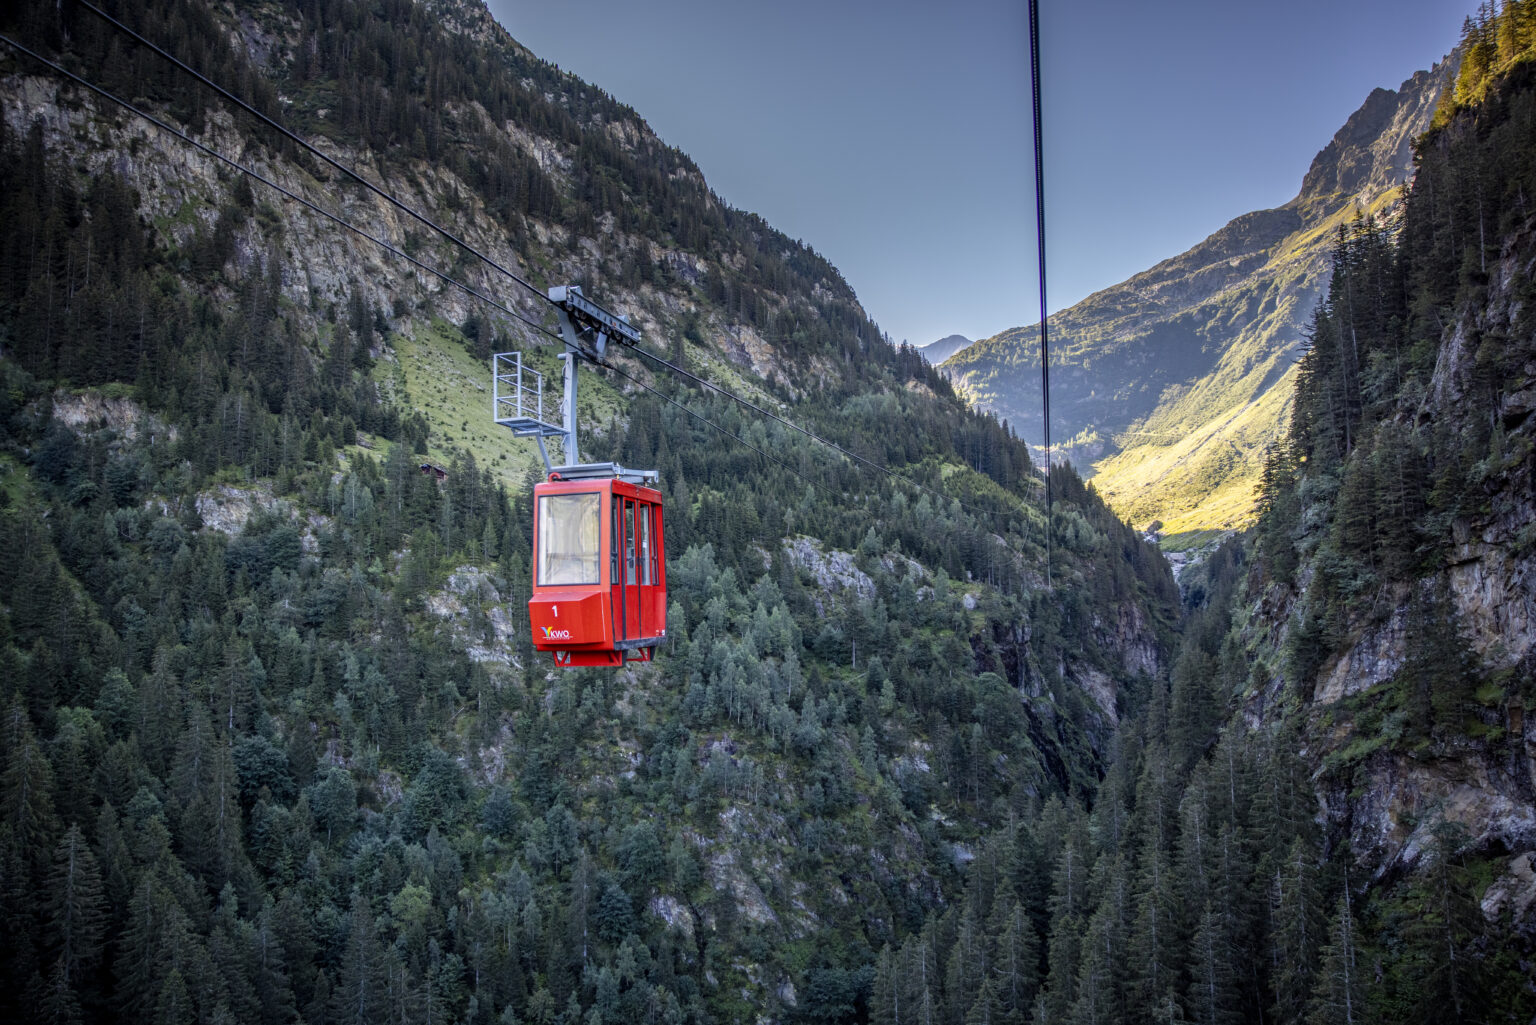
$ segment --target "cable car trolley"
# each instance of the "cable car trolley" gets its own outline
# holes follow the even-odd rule
[[[666,638],[666,599],[662,496],[654,487],[656,471],[630,471],[613,463],[554,468],[547,481],[535,486],[534,567],[529,613],[535,648],[553,653],[557,666],[618,666],[627,661],[650,661],[656,646]]]
[[[493,356],[493,419],[519,436],[536,438],[548,477],[534,488],[532,593],[528,605],[534,648],[551,653],[557,667],[619,666],[632,661],[650,662],[658,644],[665,640],[667,609],[662,495],[655,487],[658,471],[629,469],[614,463],[580,463],[577,455],[576,366],[581,361],[600,364],[610,337],[631,345],[641,337],[631,325],[582,296],[576,285],[551,289],[548,298],[556,305],[566,345],[562,426],[546,418],[541,374],[523,365],[520,352],[503,353]],[[544,442],[549,437],[561,437],[568,465],[552,466]]]

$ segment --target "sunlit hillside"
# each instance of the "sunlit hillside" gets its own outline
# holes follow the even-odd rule
[[[1160,520],[1170,532],[1235,529],[1252,521],[1254,490],[1265,453],[1283,428],[1293,365],[1305,345],[1305,324],[1328,282],[1332,249],[1341,230],[1360,218],[1388,225],[1399,215],[1403,185],[1411,170],[1413,141],[1428,127],[1452,67],[1448,62],[1409,78],[1396,92],[1378,88],[1314,160],[1295,199],[1283,206],[1238,217],[1197,246],[1060,313],[1051,322],[1052,433],[1061,455],[1094,472],[1094,485],[1122,515],[1143,526]],[[981,407],[995,411],[1035,446],[1042,440],[1037,329],[1030,325],[979,341],[942,364],[961,392]]]

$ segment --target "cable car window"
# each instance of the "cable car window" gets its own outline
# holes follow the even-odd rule
[[[599,519],[601,496],[598,492],[539,496],[539,513],[538,585],[594,585],[599,583]]]
[[[651,505],[642,503],[639,510],[638,534],[639,554],[641,565],[641,584],[646,585],[654,585],[653,554],[651,543]]]
[[[636,555],[635,502],[625,502],[625,559],[626,563],[625,578],[625,584],[632,585],[636,583]]]

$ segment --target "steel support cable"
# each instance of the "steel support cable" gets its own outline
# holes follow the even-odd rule
[[[424,271],[480,299],[539,332],[559,341],[561,337],[543,326],[472,287],[398,249],[388,241],[373,235],[256,171],[196,140],[173,126],[6,36],[0,34],[0,41],[52,69],[70,80],[120,106],[207,155],[264,184],[300,205],[375,244]]]
[[[528,319],[469,285],[410,256],[392,245],[298,195],[254,170],[193,139],[170,125],[4,35],[0,35],[0,41],[47,66],[74,82],[111,101],[209,156],[263,183],[288,198],[385,249],[423,270],[510,315],[556,341],[563,341],[561,336]],[[782,460],[758,448],[742,438],[610,363],[600,364],[677,407],[697,419],[738,442],[764,458],[776,463],[801,480],[833,497],[841,499],[841,495],[798,471]]]
[[[86,0],[76,0],[84,7],[240,107],[333,168],[354,179],[370,191],[449,240],[547,302],[552,302],[545,293],[522,277],[373,183],[354,170],[326,154],[282,124],[179,59],[129,26]],[[919,490],[944,500],[949,497],[877,462],[856,454],[796,424],[680,368],[663,359],[636,347],[636,351],[707,389],[715,391],[816,441],[856,461],[876,469]],[[532,325],[532,321],[494,300],[481,296],[488,302],[526,324]],[[394,252],[405,255],[388,243],[374,239]],[[424,268],[435,274],[443,275],[431,268]],[[542,325],[533,325],[548,334]],[[1049,495],[1049,479],[1045,484]]]
[[[439,233],[506,276],[527,288],[546,302],[552,302],[543,291],[363,177],[355,171],[325,154],[283,125],[179,59],[129,26],[86,0],[77,0],[81,5],[256,117],[331,166],[353,178],[380,197]],[[850,458],[874,467],[921,490],[929,491],[939,497],[944,496],[881,465],[849,451],[797,425],[636,347],[637,351],[708,389],[713,390],[738,402],[842,453]]]
[[[327,155],[277,121],[191,67],[138,32],[86,0],[76,0],[84,7],[199,80],[331,166],[353,178],[377,195],[443,236],[548,302],[548,296],[529,282],[372,183],[353,170]],[[941,498],[945,496],[878,463],[850,451],[676,366],[637,347],[637,351],[708,389],[715,391],[832,448],[850,458],[880,470],[921,490],[927,491]]]
[[[76,0],[79,4],[194,77],[330,166],[355,180],[376,195],[521,285],[546,302],[550,301],[545,292],[514,272],[352,169],[326,154],[276,120],[190,66],[138,32],[86,0]]]
[[[404,253],[385,240],[372,235],[268,178],[188,136],[170,125],[4,35],[0,35],[0,41],[47,66],[74,82],[111,101],[209,156],[259,181],[299,204],[374,243],[425,271],[527,324],[556,341],[564,341],[560,336],[527,319],[471,286]],[[600,363],[645,390],[654,394],[763,457],[779,465],[799,479],[835,498],[842,496],[796,470],[786,462],[756,447],[744,439],[612,364]]]
[[[559,343],[564,338],[473,287],[405,253],[386,240],[373,235],[258,172],[196,140],[162,120],[2,34],[0,41],[51,69],[71,81],[99,95],[212,158],[264,184],[285,197],[447,283],[484,302]],[[970,506],[866,458],[857,455],[765,409],[638,347],[629,347],[689,379],[782,424],[831,449],[874,468],[940,500],[955,502],[963,512],[978,515]],[[816,481],[734,433],[608,362],[599,363],[775,464],[812,487],[841,502],[843,495]]]
[[[1037,236],[1037,255],[1040,303],[1040,320],[1039,324],[1044,434],[1047,562],[1047,582],[1049,587],[1051,556],[1051,511],[1052,507],[1048,327],[1046,280],[1046,239],[1042,116],[1038,0],[1029,0],[1029,25],[1031,68]]]
[[[192,138],[180,130],[4,35],[0,35],[0,40],[70,80],[120,106],[201,152],[258,181],[291,200],[369,241],[424,271],[505,313],[543,335],[563,344],[562,337],[475,288],[407,254],[386,240],[375,236],[249,167]],[[638,347],[626,346],[706,388],[776,421],[827,447],[944,501],[956,501],[964,511],[975,513],[968,505],[844,448],[800,426]],[[612,370],[646,390],[670,402],[761,455],[783,466],[797,477],[835,497],[841,496],[722,427],[604,360],[598,364]]]
[[[387,240],[373,235],[252,169],[198,141],[175,127],[2,34],[1,41],[211,157],[264,184],[289,199],[390,252],[405,261],[480,300],[551,339],[563,343],[563,337],[469,285],[405,253]],[[965,512],[977,514],[969,505],[846,448],[637,346],[627,346],[671,371],[783,425],[828,448],[943,501],[954,501]],[[80,2],[297,142],[302,147],[361,182],[372,191],[435,230],[498,271],[529,288],[548,303],[548,297],[521,278],[321,152],[280,125],[88,3]],[[842,497],[673,399],[604,361],[602,365],[614,371],[788,470],[797,477],[835,497]]]

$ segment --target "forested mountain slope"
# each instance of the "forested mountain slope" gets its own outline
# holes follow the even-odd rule
[[[1536,219],[1525,200],[1536,183],[1536,33],[1526,4],[1471,24],[1467,52],[1490,49],[1469,59],[1440,123],[1419,145],[1418,171],[1398,235],[1358,224],[1335,253],[1334,285],[1313,315],[1311,346],[1298,368],[1296,410],[1289,436],[1266,467],[1264,512],[1257,532],[1260,594],[1269,620],[1284,622],[1279,634],[1288,684],[1319,715],[1315,737],[1330,784],[1329,817],[1350,829],[1350,845],[1380,876],[1416,862],[1443,827],[1454,826],[1461,843],[1492,856],[1536,849],[1536,746],[1522,714],[1532,700],[1536,605],[1532,592],[1533,446],[1536,351]],[[1255,691],[1256,711],[1276,696]]]
[[[1182,578],[1191,610],[1168,682],[1117,735],[1117,756],[1090,809],[1050,802],[1037,819],[1000,828],[979,846],[962,901],[930,914],[919,934],[881,954],[870,1003],[880,1023],[929,1005],[939,1020],[1088,1022],[1529,1023],[1536,1012],[1536,732],[1527,713],[1536,699],[1533,574],[1536,414],[1536,74],[1536,28],[1528,2],[1472,22],[1464,48],[1473,53],[1433,131],[1417,145],[1417,170],[1397,234],[1362,221],[1335,248],[1330,289],[1313,314],[1291,424],[1266,466],[1260,522]]]
[[[668,504],[669,646],[653,664],[622,671],[555,671],[530,651],[526,613],[532,451],[488,423],[488,354],[517,345],[546,371],[557,366],[543,337],[7,49],[0,60],[0,727],[0,1015],[8,1020],[218,1022],[857,1020],[869,1014],[880,949],[902,947],[959,894],[984,833],[1092,793],[1115,756],[1115,724],[1148,700],[1172,650],[1177,598],[1166,564],[1067,470],[1055,471],[1049,524],[1027,450],[992,417],[971,412],[913,350],[891,348],[830,264],[753,216],[723,205],[688,158],[658,141],[635,112],[517,47],[471,0],[201,4],[135,0],[110,11],[541,287],[573,282],[641,327],[651,346],[918,483],[886,477],[635,361],[625,371],[746,442],[611,374],[585,375],[585,456],[660,468]],[[548,324],[541,302],[226,103],[79,5],[27,2],[0,13],[1,30],[413,256]]]
[[[1252,521],[1256,486],[1265,450],[1282,433],[1294,381],[1291,372],[1311,309],[1327,286],[1330,252],[1340,227],[1364,213],[1386,222],[1395,217],[1403,185],[1412,169],[1412,141],[1428,127],[1453,61],[1407,79],[1396,92],[1377,88],[1313,161],[1296,197],[1282,207],[1242,215],[1188,251],[1082,301],[1050,321],[1053,434],[1067,457],[1095,469],[1095,487],[1123,515],[1141,526],[1160,519],[1169,532],[1240,526]],[[979,341],[944,363],[944,370],[979,407],[994,411],[1035,444],[1041,443],[1038,326],[1027,326]]]

